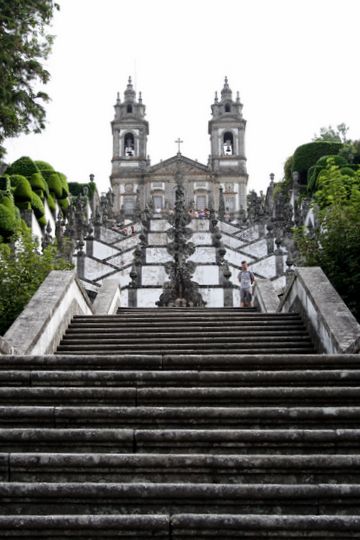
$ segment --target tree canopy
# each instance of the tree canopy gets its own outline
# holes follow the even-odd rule
[[[344,143],[348,143],[347,134],[349,127],[345,123],[341,123],[334,128],[330,125],[327,127],[321,127],[319,135],[315,134],[312,141],[323,141]]]
[[[48,82],[50,75],[44,67],[42,62],[46,60],[50,52],[53,40],[53,36],[48,33],[48,26],[52,19],[54,11],[60,7],[52,0],[0,0],[0,145],[0,159],[5,153],[4,142],[6,138],[16,136],[21,133],[40,132],[45,126],[45,119],[46,113],[44,105],[49,99],[48,95],[39,88]]]
[[[354,170],[341,168],[334,163],[334,158],[329,158],[327,166],[320,172],[318,179],[318,188],[314,195],[314,201],[318,208],[319,226],[310,235],[303,229],[295,231],[297,243],[302,257],[301,263],[311,266],[317,265],[322,267],[328,278],[357,318],[360,316],[360,169]]]

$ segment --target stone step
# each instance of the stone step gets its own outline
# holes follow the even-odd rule
[[[0,516],[0,533],[3,538],[38,540],[42,538],[51,538],[57,540],[67,540],[71,538],[86,540],[110,539],[114,538],[144,540],[150,538],[161,540],[184,540],[193,539],[212,540],[216,537],[228,540],[251,538],[266,538],[267,540],[316,538],[320,540],[349,540],[353,538],[360,538],[360,517],[356,515],[271,515],[256,514],[240,515],[223,513],[215,515],[190,513],[186,514],[169,513],[151,514],[146,515],[142,514],[124,515],[115,514],[101,515],[61,515],[49,516],[35,515],[20,516],[14,515]]]
[[[162,312],[126,314],[92,315],[74,315],[72,322],[83,323],[94,321],[97,322],[123,322],[127,321],[135,323],[142,321],[150,321],[154,320],[163,321],[171,321],[175,322],[182,321],[214,321],[219,320],[232,322],[250,321],[254,322],[259,321],[274,321],[278,320],[287,322],[296,321],[303,321],[298,313],[253,312],[251,313],[240,313],[236,312],[227,314],[221,311],[217,312],[205,313],[200,312],[188,313],[171,312],[167,313]]]
[[[322,387],[280,386],[267,388],[261,387],[203,387],[199,386],[183,388],[177,386],[164,388],[160,387],[99,387],[95,386],[85,387],[78,386],[65,388],[60,386],[36,387],[11,387],[0,387],[0,405],[4,406],[9,405],[75,405],[84,406],[88,405],[143,406],[182,406],[185,402],[187,406],[193,405],[204,406],[228,406],[233,407],[238,405],[275,406],[289,407],[296,406],[343,406],[347,405],[354,406],[360,405],[360,387]]]
[[[233,355],[238,354],[252,355],[251,354],[259,355],[282,354],[293,355],[314,353],[314,347],[311,345],[307,346],[300,343],[300,344],[292,346],[291,344],[278,345],[270,346],[270,344],[264,344],[257,347],[249,345],[241,347],[221,348],[209,348],[204,351],[208,354],[216,355],[227,354]],[[109,345],[91,345],[75,346],[65,344],[58,347],[56,354],[69,354],[78,355],[95,354],[99,355],[114,354],[130,354],[138,348],[124,345],[124,347]],[[173,355],[192,355],[198,353],[201,347],[185,346],[181,348],[177,347],[170,349],[165,345],[162,347],[149,347],[145,353],[160,352],[164,351]]]
[[[236,386],[238,389],[245,386],[252,387],[300,386],[312,387],[317,386],[330,387],[344,386],[348,387],[360,385],[360,370],[348,369],[338,370],[340,369],[274,370],[211,371],[185,370],[170,371],[162,370],[145,371],[123,370],[61,370],[55,369],[47,370],[39,368],[39,369],[8,370],[0,371],[0,384],[9,387],[30,386],[34,387],[51,386],[55,387],[84,386],[107,387],[130,386],[143,387],[150,386],[154,387],[158,386],[165,387],[173,386],[186,388],[199,386],[204,388]]]
[[[290,428],[314,429],[325,428],[337,429],[346,428],[355,428],[359,425],[360,417],[360,407],[352,406],[295,406],[283,407],[265,406],[229,407],[185,406],[170,407],[140,406],[136,407],[106,406],[17,406],[0,406],[0,427],[82,427],[95,428],[100,426],[110,428],[114,427],[149,428],[176,428],[189,429],[222,428],[236,429],[245,428],[250,429],[283,427]]]
[[[360,429],[326,429],[320,428],[302,429],[297,428],[281,429],[276,428],[270,429],[197,429],[168,429],[80,428],[0,428],[0,452],[73,452],[135,453],[142,452],[196,454],[200,453],[223,454],[252,454],[305,455],[317,452],[323,454],[349,454],[360,451]]]
[[[160,347],[162,345],[174,345],[179,346],[183,344],[205,346],[209,345],[215,348],[219,345],[228,344],[243,344],[262,343],[266,344],[281,343],[312,344],[308,335],[299,335],[298,333],[289,336],[284,332],[281,334],[275,335],[270,334],[263,336],[253,335],[255,336],[243,335],[208,335],[205,333],[201,335],[195,336],[184,335],[180,336],[166,336],[162,337],[157,334],[150,337],[141,335],[128,337],[122,335],[122,333],[118,333],[115,337],[111,337],[107,334],[101,335],[101,344],[128,345],[142,346],[146,350],[147,346],[157,345]],[[88,332],[81,335],[65,335],[61,344],[97,344],[99,339],[98,335]]]
[[[171,483],[96,483],[92,482],[72,483],[47,483],[1,482],[0,487],[0,515],[15,514],[31,515],[92,514],[116,513],[127,514],[179,513],[183,512],[215,514],[231,513],[248,515],[260,510],[262,514],[268,515],[293,513],[305,515],[328,514],[357,515],[360,503],[360,486],[346,483],[336,484],[231,484],[191,483],[187,484]]]
[[[303,484],[336,483],[357,484],[360,479],[360,456],[352,454],[340,455],[328,455],[319,453],[308,455],[259,455],[211,454],[211,453],[191,455],[187,454],[127,453],[118,454],[110,453],[18,453],[0,453],[0,482],[118,482],[135,483],[140,482],[163,483],[179,483],[250,484],[254,483],[271,484]]]
[[[184,334],[187,339],[202,338],[200,339],[225,338],[238,338],[243,339],[247,337],[251,338],[274,337],[274,338],[283,336],[288,338],[295,337],[308,337],[307,331],[303,328],[286,330],[278,327],[274,329],[267,327],[256,329],[230,328],[222,330],[216,330],[210,329],[194,331],[195,330],[173,328],[161,330],[156,332],[156,338],[154,338],[154,332],[150,332],[145,329],[142,331],[136,328],[127,329],[127,328],[115,331],[111,329],[107,329],[103,328],[95,331],[93,328],[91,332],[86,328],[77,327],[75,328],[70,327],[63,335],[68,339],[81,339],[90,336],[96,339],[151,339],[176,339],[183,339]]]
[[[113,321],[108,324],[103,321],[99,322],[79,323],[76,321],[71,323],[67,331],[77,330],[78,331],[89,330],[94,331],[109,331],[144,332],[160,332],[164,330],[168,332],[211,331],[219,331],[219,329],[226,331],[271,331],[282,330],[285,328],[288,330],[304,330],[305,328],[303,323],[299,321],[287,322],[285,326],[283,321],[257,321],[254,323],[250,321],[225,323],[220,325],[214,321],[212,322],[189,322],[183,321],[175,326],[168,321],[158,322],[160,321],[153,321],[138,323],[134,323],[123,321]]]
[[[134,324],[142,322],[169,322],[176,323],[181,322],[185,323],[190,322],[225,322],[231,324],[234,322],[251,322],[255,323],[258,321],[280,321],[284,322],[303,321],[298,314],[262,313],[238,314],[227,315],[220,312],[208,315],[200,314],[160,314],[157,313],[144,315],[140,313],[137,315],[85,315],[74,316],[73,321],[79,324],[94,323],[113,323],[130,322]]]
[[[25,369],[30,370],[82,370],[87,369],[105,371],[109,370],[154,371],[196,370],[219,371],[269,370],[274,372],[278,370],[294,371],[303,370],[334,370],[359,369],[359,355],[355,354],[334,355],[322,354],[299,354],[295,355],[281,354],[258,355],[250,354],[224,354],[222,352],[216,355],[212,354],[175,355],[167,354],[146,354],[96,355],[80,355],[62,354],[54,355],[1,355],[0,371]]]

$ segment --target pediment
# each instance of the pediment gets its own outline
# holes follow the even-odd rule
[[[191,159],[181,155],[182,156],[174,156],[164,161],[162,161],[150,167],[147,171],[151,174],[162,175],[169,175],[173,176],[175,174],[179,167],[182,174],[188,176],[194,175],[198,176],[200,175],[204,176],[209,174],[209,170],[207,166],[203,164]]]

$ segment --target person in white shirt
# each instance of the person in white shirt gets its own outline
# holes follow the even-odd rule
[[[251,307],[252,297],[252,286],[255,281],[255,277],[253,273],[248,269],[248,265],[245,260],[241,262],[241,269],[238,275],[238,279],[240,283],[240,307],[242,308]]]

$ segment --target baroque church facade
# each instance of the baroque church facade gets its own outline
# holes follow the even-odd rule
[[[149,124],[146,118],[146,111],[141,94],[136,94],[130,77],[123,98],[118,94],[115,106],[115,116],[111,123],[113,139],[112,171],[110,179],[114,197],[114,213],[131,219],[137,206],[143,209],[151,200],[156,212],[166,211],[174,207],[176,182],[175,173],[179,171],[183,179],[187,204],[198,210],[214,207],[218,209],[220,188],[222,189],[226,211],[232,216],[236,217],[240,211],[246,210],[246,201],[248,177],[246,165],[245,146],[245,136],[246,120],[243,118],[239,92],[234,100],[226,77],[219,99],[216,92],[214,102],[211,106],[211,117],[208,124],[208,131],[210,138],[210,156],[206,165],[182,155],[179,148],[178,154],[152,166],[146,149],[149,132]]]

